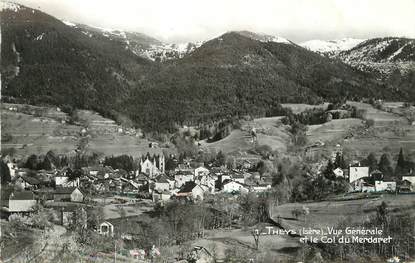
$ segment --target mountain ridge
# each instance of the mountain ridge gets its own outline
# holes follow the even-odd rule
[[[397,98],[407,94],[376,79],[370,74],[354,68],[337,59],[322,56],[283,38],[245,31],[231,31],[209,40],[177,57],[156,63],[135,54],[127,33],[119,30],[92,29],[87,26],[74,26],[72,22],[65,23],[42,12],[28,8],[16,10],[2,10],[1,28],[4,38],[2,48],[2,81],[4,85],[2,100],[19,101],[36,104],[47,103],[54,105],[96,110],[105,116],[117,119],[123,116],[130,118],[135,125],[146,130],[172,131],[179,125],[190,123],[197,125],[223,119],[246,115],[263,116],[273,115],[281,102],[293,102],[320,103],[324,100],[333,101],[373,97],[386,98]],[[151,45],[151,43],[142,43],[143,35],[136,34],[136,45]],[[144,37],[144,41],[157,41]]]

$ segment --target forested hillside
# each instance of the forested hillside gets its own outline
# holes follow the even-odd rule
[[[119,42],[110,40],[103,37],[91,37],[84,34],[45,13],[18,5],[4,3],[10,5],[1,11],[1,27],[2,39],[1,52],[2,90],[3,100],[40,104],[66,105],[79,108],[93,109],[108,115],[112,115],[120,105],[129,92],[130,87],[144,74],[144,68],[152,63],[148,60],[135,56]]]
[[[136,122],[141,123],[146,127],[154,128],[161,127],[172,128],[175,123],[190,123],[195,124],[224,118],[237,115],[245,115],[264,116],[281,102],[292,102],[319,103],[325,100],[332,101],[340,99],[353,99],[367,97],[387,97],[391,98],[399,95],[392,91],[390,87],[384,86],[372,79],[366,74],[352,68],[338,61],[323,57],[291,43],[262,42],[243,35],[238,32],[231,32],[207,42],[190,54],[181,59],[165,63],[156,70],[134,91],[126,108]],[[151,112],[148,114],[140,114],[143,112]]]
[[[265,116],[279,108],[279,102],[311,103],[373,97],[390,99],[405,98],[405,93],[372,78],[370,74],[354,69],[340,61],[321,56],[282,38],[258,35],[251,32],[230,32],[207,42],[181,58],[156,63],[136,55],[126,44],[128,38],[107,36],[101,33],[92,33],[84,27],[74,27],[39,11],[13,4],[7,4],[1,10],[2,50],[1,70],[2,74],[2,100],[21,103],[58,105],[68,109],[76,108],[93,109],[109,117],[116,118],[120,115],[130,118],[136,126],[148,131],[173,131],[177,125],[190,124],[197,125],[244,115]],[[141,37],[136,37],[134,45],[139,46]]]

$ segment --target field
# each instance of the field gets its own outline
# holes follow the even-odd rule
[[[364,123],[366,122],[359,119],[347,119],[333,120],[325,124],[308,126],[307,137],[310,146],[323,141],[326,146],[312,149],[316,152],[322,152],[333,151],[336,145],[340,145],[344,152],[348,153],[350,159],[361,159],[367,157],[368,154],[372,152],[379,158],[382,153],[388,152],[395,156],[399,151],[401,147],[411,160],[415,158],[415,126],[409,124],[407,119],[403,115],[398,113],[402,108],[400,108],[401,103],[385,103],[386,107],[392,107],[396,110],[389,112],[373,108],[370,104],[355,102],[348,102],[348,104],[355,106],[360,110],[364,111],[363,118],[367,120],[371,119],[375,124],[369,127]]]
[[[374,126],[377,127],[383,127],[391,125],[407,125],[409,121],[405,118],[393,113],[385,111],[380,110],[375,108],[372,105],[365,103],[348,101],[347,103],[352,106],[355,106],[358,110],[362,110],[364,111],[363,118],[367,120],[373,120],[374,122]],[[389,103],[389,105],[395,105],[390,103]]]
[[[321,141],[325,143],[335,142],[336,143],[343,140],[350,132],[358,128],[363,126],[362,120],[353,118],[347,119],[337,119],[323,124],[315,125],[308,125],[307,136],[308,142],[311,144]]]
[[[270,211],[272,219],[276,222],[280,222],[283,227],[289,229],[301,229],[302,227],[319,228],[335,227],[341,222],[347,220],[348,224],[359,223],[364,222],[370,215],[374,215],[378,206],[383,202],[387,204],[392,213],[410,213],[415,216],[415,195],[396,195],[385,194],[379,197],[353,200],[343,201],[328,201],[304,203],[291,203],[273,207]],[[296,209],[302,209],[306,207],[309,211],[309,214],[305,216],[301,214],[297,219],[292,212]]]
[[[141,200],[136,202],[137,199],[120,196],[112,196],[107,198],[94,198],[93,200],[98,204],[103,206],[104,218],[109,219],[119,218],[123,216],[127,217],[130,216],[138,216],[145,212],[151,211],[154,207],[154,203],[149,200]],[[125,200],[121,203],[120,200]]]
[[[26,156],[32,154],[44,154],[50,150],[60,153],[68,153],[74,151],[79,142],[82,130],[87,127],[88,143],[87,148],[92,151],[107,155],[117,155],[126,154],[137,157],[148,152],[153,153],[160,153],[164,148],[149,148],[150,141],[142,138],[137,133],[119,126],[113,121],[105,118],[94,112],[84,110],[77,112],[79,121],[75,124],[67,124],[68,117],[65,113],[58,111],[54,108],[28,106],[28,105],[23,106],[18,104],[7,104],[3,103],[1,111],[2,148],[15,148],[17,156]]]
[[[241,121],[241,129],[233,130],[230,135],[216,142],[208,143],[205,141],[201,142],[202,146],[212,150],[220,151],[220,150],[226,153],[239,152],[245,152],[253,148],[255,144],[262,145],[269,145],[274,150],[281,152],[285,152],[287,149],[287,144],[291,141],[290,136],[285,126],[281,122],[281,117],[271,117],[267,118],[260,118],[249,121]],[[257,134],[257,141],[254,142],[250,132],[254,127]]]

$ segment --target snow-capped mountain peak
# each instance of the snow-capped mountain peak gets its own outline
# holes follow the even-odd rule
[[[237,31],[235,32],[246,37],[262,42],[271,42],[288,44],[292,44],[292,42],[282,37],[278,36],[271,35],[259,33],[256,33],[248,31]]]
[[[63,20],[61,21],[68,26],[72,27],[76,27],[77,25],[74,23],[69,21]]]
[[[310,40],[302,43],[299,45],[307,49],[315,52],[324,54],[333,55],[338,54],[339,52],[351,49],[364,41],[365,41],[365,39],[343,38],[344,39],[336,40]]]

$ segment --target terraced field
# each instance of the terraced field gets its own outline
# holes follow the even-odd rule
[[[362,110],[364,111],[363,118],[367,120],[373,120],[374,122],[375,127],[383,127],[391,125],[404,125],[408,124],[408,120],[398,115],[393,113],[380,110],[375,108],[372,105],[365,103],[348,101],[347,103],[352,106],[355,106],[358,110]]]
[[[15,148],[17,156],[26,156],[32,154],[44,154],[50,150],[60,153],[67,153],[75,150],[80,140],[82,131],[85,127],[87,131],[85,135],[89,138],[87,147],[89,150],[107,155],[116,155],[127,154],[133,156],[139,156],[148,152],[153,153],[159,153],[164,149],[160,148],[149,148],[150,141],[132,133],[128,134],[119,126],[114,121],[104,118],[96,113],[91,111],[79,111],[79,124],[75,125],[64,122],[70,118],[64,113],[51,108],[27,106],[23,111],[23,106],[18,104],[3,104],[1,110],[2,148]],[[175,150],[169,147],[169,150]]]

